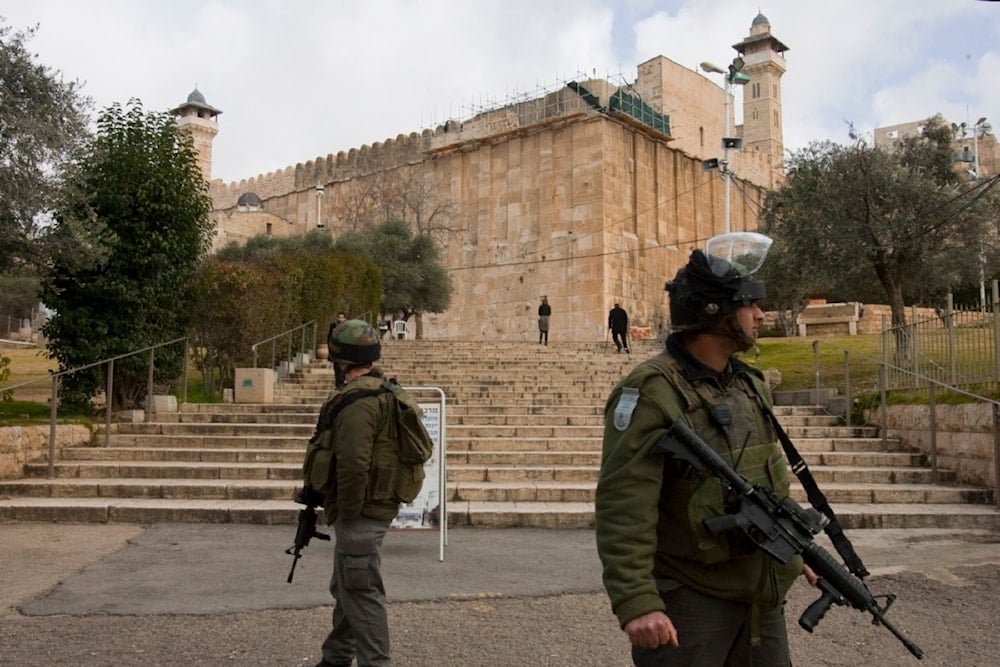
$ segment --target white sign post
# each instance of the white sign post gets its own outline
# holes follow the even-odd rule
[[[440,532],[439,561],[444,561],[444,548],[447,543],[447,527],[446,486],[447,478],[446,447],[446,398],[443,390],[437,387],[403,387],[409,392],[416,394],[432,392],[436,394],[437,401],[419,402],[423,415],[423,423],[435,445],[434,452],[430,459],[424,464],[425,478],[420,494],[411,502],[401,505],[398,515],[391,525],[392,528],[412,528],[417,529],[438,527]]]

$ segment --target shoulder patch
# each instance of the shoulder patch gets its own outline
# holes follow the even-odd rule
[[[614,411],[613,421],[615,428],[619,431],[624,432],[629,426],[639,398],[639,389],[632,387],[624,387],[621,392],[619,399]]]

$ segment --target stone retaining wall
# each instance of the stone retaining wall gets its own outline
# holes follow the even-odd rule
[[[961,483],[993,488],[995,484],[995,470],[993,461],[994,441],[992,407],[987,404],[963,404],[959,405],[938,405],[936,409],[937,433],[937,461],[939,468],[955,470]],[[887,410],[888,436],[901,438],[906,445],[929,456],[931,447],[930,414],[928,405],[908,405],[904,406],[890,406]],[[880,413],[877,408],[866,413],[866,422],[875,424],[880,422]]]
[[[48,438],[50,428],[48,424],[27,426],[0,427],[0,480],[23,477],[23,467],[26,462],[48,455]],[[85,445],[91,441],[91,432],[86,426],[74,424],[56,426],[56,447],[67,447]]]

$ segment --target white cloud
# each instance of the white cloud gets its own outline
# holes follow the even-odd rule
[[[166,109],[182,102],[196,83],[209,102],[224,111],[214,149],[215,176],[232,181],[465,116],[477,108],[586,74],[632,79],[638,63],[660,54],[694,69],[704,59],[724,65],[736,54],[730,47],[744,37],[759,9],[771,20],[774,34],[790,47],[783,85],[786,147],[800,147],[814,139],[846,140],[846,120],[862,131],[939,112],[962,121],[967,105],[974,116],[1000,117],[1000,101],[996,73],[1000,55],[1000,3],[923,0],[839,0],[771,0],[762,6],[755,0],[509,0],[501,4],[460,0],[173,0],[170,4],[155,0],[0,0],[0,13],[13,27],[42,24],[32,45],[42,62],[86,83],[99,108],[137,96],[150,109]]]

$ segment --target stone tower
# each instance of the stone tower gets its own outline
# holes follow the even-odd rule
[[[206,181],[211,181],[212,153],[212,146],[213,140],[219,130],[216,118],[222,111],[213,107],[207,103],[204,96],[196,87],[188,96],[186,102],[171,110],[176,117],[178,127],[187,131],[192,135],[195,149],[197,153],[198,164]]]
[[[780,171],[784,156],[781,84],[781,77],[787,71],[783,54],[789,48],[772,35],[769,21],[761,12],[752,21],[749,36],[733,46],[744,60],[744,72],[750,76],[750,81],[743,90],[743,152],[751,151],[772,157],[772,169]]]

